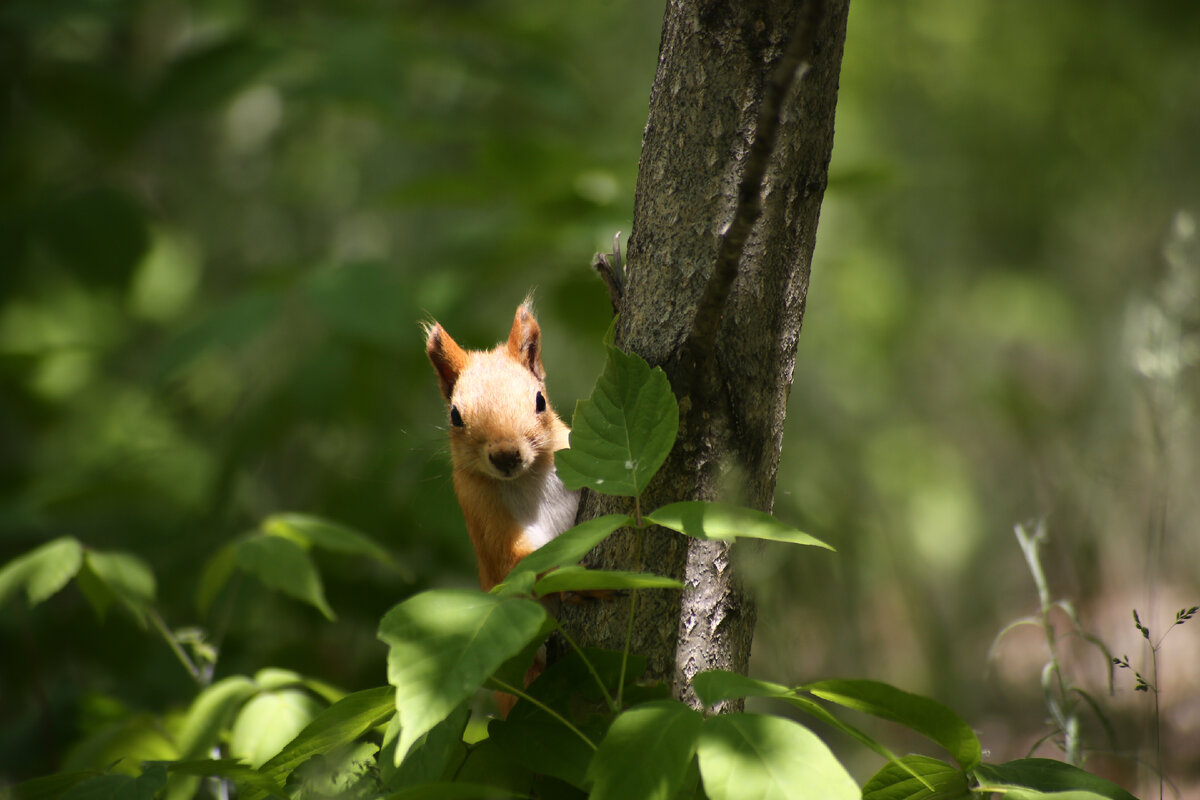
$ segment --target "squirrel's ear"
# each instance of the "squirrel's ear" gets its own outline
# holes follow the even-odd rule
[[[540,337],[540,328],[528,304],[527,302],[518,307],[507,342],[507,350],[514,359],[528,368],[539,381],[544,379],[544,370],[541,358]]]
[[[437,374],[441,391],[446,401],[450,401],[456,381],[466,365],[467,354],[438,323],[433,322],[426,325],[427,342],[426,347],[427,354]]]

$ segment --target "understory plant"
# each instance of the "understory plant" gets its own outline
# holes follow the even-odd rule
[[[638,499],[674,444],[679,409],[663,372],[607,343],[607,364],[590,398],[576,407],[570,450],[557,454],[558,471],[568,486],[631,497],[633,513],[609,515],[578,524],[526,558],[491,592],[437,588],[409,597],[382,616],[377,634],[388,648],[387,685],[347,694],[309,678],[276,668],[213,680],[217,657],[201,635],[172,632],[154,609],[154,577],[145,562],[130,554],[97,552],[70,538],[53,542],[0,569],[0,603],[22,589],[32,604],[46,599],[74,579],[99,611],[118,604],[163,635],[201,688],[179,724],[166,727],[158,756],[128,754],[106,770],[74,769],[15,786],[16,798],[186,798],[205,790],[218,797],[260,798],[566,798],[758,800],[762,798],[908,800],[988,797],[1132,800],[1127,791],[1067,763],[1031,758],[995,765],[982,763],[980,741],[967,723],[939,702],[872,680],[832,679],[787,686],[718,670],[699,673],[693,685],[702,710],[673,698],[666,686],[641,680],[645,662],[626,645],[621,652],[578,647],[546,609],[546,598],[568,592],[629,591],[632,630],[639,592],[679,590],[676,579],[644,572],[591,570],[577,564],[588,551],[619,528],[635,528],[640,536],[683,535],[705,539],[760,539],[830,550],[829,546],[759,511],[728,504],[686,501],[644,511]],[[388,561],[388,555],[363,535],[312,517],[281,514],[215,555],[199,580],[202,604],[236,574],[244,573],[333,617],[308,550],[316,546]],[[862,713],[901,724],[937,744],[941,757],[898,754],[833,711]],[[884,764],[861,788],[826,744],[794,716],[817,720],[881,756]],[[481,689],[507,691],[520,699],[506,719],[491,719],[485,732],[467,733],[472,701]],[[523,676],[536,651],[555,630],[565,637],[570,653],[526,687]],[[779,713],[712,713],[717,703],[747,697],[772,698]]]

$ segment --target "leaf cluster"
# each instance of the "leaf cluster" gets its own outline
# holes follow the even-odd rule
[[[887,760],[861,790],[824,741],[788,714],[709,714],[672,699],[666,687],[640,681],[644,663],[636,654],[577,648],[526,687],[521,677],[538,647],[557,626],[540,599],[564,591],[679,589],[680,583],[661,575],[584,569],[576,563],[587,551],[619,528],[658,526],[700,539],[754,538],[829,548],[825,544],[757,511],[726,504],[679,502],[634,517],[612,514],[577,525],[525,559],[491,592],[432,588],[392,607],[379,622],[378,637],[387,647],[388,686],[347,694],[287,670],[263,669],[253,677],[231,676],[205,686],[171,734],[167,756],[124,765],[128,772],[74,770],[18,785],[16,798],[183,798],[195,795],[201,777],[237,787],[239,797],[482,798],[806,798],[821,799],[966,798],[995,793],[1013,797],[1130,800],[1122,789],[1069,765],[1032,758],[995,766],[982,764],[979,738],[957,714],[934,700],[869,680],[825,680],[789,687],[718,670],[697,674],[693,686],[706,709],[734,698],[765,697],[838,730]],[[559,454],[567,484],[638,496],[672,447],[678,421],[676,401],[662,373],[609,345],[607,366],[591,398],[577,409],[571,450]],[[289,514],[270,517],[255,531],[219,552],[201,574],[199,602],[206,606],[237,570],[332,617],[308,550],[317,547],[390,562],[388,554],[362,534],[317,518]],[[23,590],[31,603],[41,602],[75,578],[100,614],[117,601],[140,622],[153,615],[154,578],[143,562],[131,555],[95,552],[70,538],[52,542],[0,569],[0,602]],[[867,733],[830,712],[832,705],[905,725],[940,746],[951,759],[897,755]],[[494,719],[468,744],[469,705],[481,687],[508,691],[521,699],[506,719]],[[159,626],[176,648],[180,640]]]

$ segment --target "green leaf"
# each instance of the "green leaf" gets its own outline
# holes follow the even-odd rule
[[[182,760],[199,759],[218,743],[222,731],[229,727],[237,711],[245,701],[259,691],[259,687],[252,681],[244,676],[230,676],[215,683],[203,690],[192,703],[181,727],[175,738]]]
[[[883,766],[863,787],[863,800],[968,800],[976,796],[971,793],[966,776],[961,770],[940,760],[923,756],[908,756]]]
[[[832,546],[779,521],[772,516],[761,511],[724,503],[696,501],[684,501],[667,505],[644,517],[647,521],[699,539],[730,541],[736,538],[751,538],[814,546],[832,550]]]
[[[707,706],[713,706],[724,700],[752,697],[786,697],[795,695],[792,689],[786,686],[750,678],[741,674],[724,670],[710,670],[694,675],[692,686],[698,698]]]
[[[262,691],[242,707],[233,725],[230,737],[230,754],[256,768],[279,753],[320,711],[320,704],[307,693],[299,690]]]
[[[345,554],[366,556],[382,563],[395,566],[391,555],[375,542],[360,532],[315,516],[292,513],[271,515],[263,523],[262,528],[265,533],[294,539],[299,543]]]
[[[76,538],[68,536],[53,540],[11,561],[0,570],[0,605],[12,595],[24,587],[30,606],[35,606],[60,591],[79,571],[83,558],[83,547]]]
[[[824,743],[813,732],[790,720],[772,716],[745,714],[725,714],[706,719],[700,732],[697,750],[700,770],[705,792],[711,800],[808,800],[858,800],[860,793],[858,786]]]
[[[1066,763],[1044,758],[1027,758],[996,765],[981,764],[973,771],[982,788],[997,789],[1019,787],[1053,794],[1054,800],[1075,800],[1057,793],[1072,792],[1086,793],[1111,800],[1137,800],[1134,796],[1114,783]],[[1004,797],[1019,796],[1011,792]]]
[[[618,529],[633,524],[633,519],[627,515],[613,514],[593,519],[570,528],[521,560],[510,573],[505,582],[515,582],[523,574],[539,574],[554,568],[569,565],[574,565],[598,544]]]
[[[201,573],[197,590],[196,601],[197,609],[202,615],[206,615],[217,595],[228,581],[237,565],[238,542],[223,545],[206,563]]]
[[[335,620],[335,615],[326,600],[320,576],[307,552],[299,545],[288,539],[277,536],[254,535],[237,543],[236,562],[238,567],[260,579],[267,586],[314,606],[328,619]]]
[[[152,800],[157,792],[166,784],[167,776],[165,766],[155,764],[150,766],[139,776],[112,774],[100,775],[77,783],[62,795],[62,800]]]
[[[626,710],[614,720],[588,768],[588,776],[594,783],[590,798],[594,800],[640,798],[647,800],[670,800],[682,785],[695,752],[697,740],[703,719],[700,714],[674,699],[648,703]]]
[[[131,554],[116,552],[102,552],[89,550],[85,553],[84,568],[88,573],[86,581],[99,581],[107,595],[121,603],[142,627],[146,627],[145,612],[155,603],[156,583],[153,572],[145,561]],[[92,599],[93,587],[84,591]],[[80,576],[81,589],[85,584],[83,572]],[[106,605],[106,601],[98,601]]]
[[[437,780],[447,774],[447,769],[464,758],[466,754],[463,736],[470,714],[469,701],[461,704],[449,715],[425,734],[410,750],[409,754],[398,767],[395,763],[395,749],[400,733],[399,717],[394,714],[385,734],[378,760],[381,780],[386,789],[395,790]],[[388,701],[394,713],[394,689],[387,687]]]
[[[289,797],[283,788],[251,767],[235,759],[182,761],[170,763],[166,766],[172,774],[224,778],[234,782],[243,793],[253,790],[257,797],[276,797],[285,799]]]
[[[610,345],[605,368],[589,398],[578,402],[573,419],[569,450],[557,451],[555,461],[557,473],[570,490],[585,486],[606,495],[639,496],[669,454],[678,431],[678,406],[665,373],[659,368],[652,369],[640,356],[625,353]]]
[[[389,682],[396,687],[396,705],[402,729],[395,753],[399,763],[417,740],[448,715],[509,658],[521,650],[541,629],[547,613],[539,603],[521,598],[507,598],[466,590],[432,590],[414,596],[391,609],[381,621],[378,637],[390,647],[388,662]]]
[[[389,685],[350,694],[314,716],[285,747],[259,767],[260,774],[274,783],[283,783],[294,770],[312,756],[327,753],[335,748],[354,741],[385,721],[394,713],[394,691]],[[259,800],[267,795],[261,788],[246,793],[245,800]]]
[[[609,570],[594,570],[579,566],[570,565],[561,567],[551,572],[536,583],[535,590],[537,594],[544,595],[567,591],[578,591],[663,588],[668,589],[680,589],[684,586],[680,581],[663,576],[637,572]]]
[[[884,683],[866,680],[825,680],[803,686],[802,690],[828,701],[904,725],[938,743],[950,753],[964,770],[968,770],[980,763],[981,751],[978,739],[969,726],[950,709],[931,699],[906,692]]]
[[[32,779],[15,785],[12,789],[12,800],[54,800],[59,797],[70,788],[84,780],[99,775],[95,770],[82,770],[80,771],[59,772],[44,777]]]

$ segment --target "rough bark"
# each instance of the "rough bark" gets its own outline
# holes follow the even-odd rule
[[[802,319],[821,200],[826,186],[848,0],[818,2],[806,54],[810,65],[779,102],[777,141],[767,163],[760,193],[739,199],[739,189],[759,124],[759,113],[793,35],[806,35],[801,17],[814,11],[814,1],[669,0],[643,144],[628,253],[629,280],[621,306],[616,344],[665,369],[681,402],[681,434],[669,459],[641,500],[644,511],[681,499],[727,499],[771,511],[786,405]],[[677,696],[694,702],[689,680],[699,670],[721,668],[746,673],[755,618],[752,604],[734,579],[726,544],[693,541],[656,527],[642,536],[623,530],[589,555],[587,564],[604,568],[646,569],[684,579],[684,592],[639,592],[631,649],[647,657],[650,676],[671,681]],[[737,211],[749,201],[761,201],[761,214],[748,230],[727,299],[722,296],[707,349],[690,336],[702,300]],[[583,643],[620,649],[629,628],[629,598],[562,609],[561,619]],[[626,500],[591,494],[581,506],[580,519],[632,508]]]

